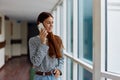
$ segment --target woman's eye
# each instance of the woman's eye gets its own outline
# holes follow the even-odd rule
[[[50,24],[50,22],[47,23]]]

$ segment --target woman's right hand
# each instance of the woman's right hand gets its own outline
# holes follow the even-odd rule
[[[41,41],[41,43],[46,44],[46,38],[48,34],[46,30],[44,28],[42,29],[41,30],[39,34]]]

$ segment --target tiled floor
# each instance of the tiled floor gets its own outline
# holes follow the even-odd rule
[[[19,56],[21,57],[17,57],[13,58],[6,62],[6,63],[2,69],[0,69],[0,80],[29,80],[29,74],[30,64],[28,58],[27,60],[27,56]]]

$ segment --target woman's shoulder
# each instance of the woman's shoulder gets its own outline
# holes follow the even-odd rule
[[[60,36],[56,35],[54,35],[57,42],[61,44],[62,44],[62,40]]]
[[[36,36],[32,37],[28,40],[31,41],[39,41],[39,39],[40,41],[39,36]]]
[[[57,35],[53,35],[56,36],[54,37],[61,40],[61,37]]]

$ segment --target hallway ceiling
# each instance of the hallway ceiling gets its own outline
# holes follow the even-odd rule
[[[59,0],[0,0],[0,14],[1,12],[4,16],[5,15],[11,19],[21,20],[19,21],[24,20],[31,21],[35,21],[40,12],[44,11],[48,11],[50,12],[53,8],[55,5]]]

